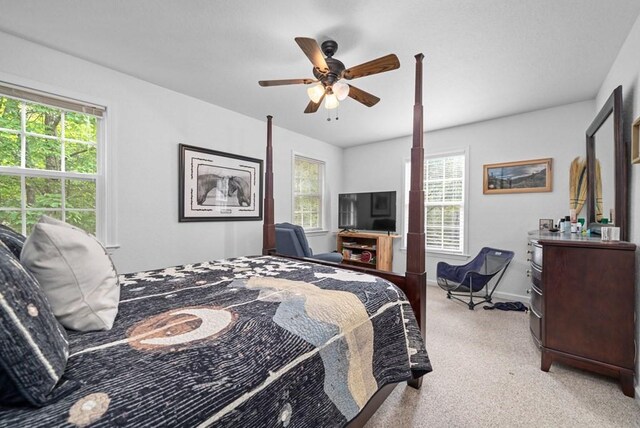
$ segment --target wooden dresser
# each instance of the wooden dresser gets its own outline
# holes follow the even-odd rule
[[[635,245],[627,242],[602,242],[599,237],[584,237],[579,235],[544,232],[536,232],[529,235],[530,270],[527,274],[531,277],[530,330],[541,351],[541,369],[547,372],[555,361],[621,379],[623,394],[634,397],[635,342]]]

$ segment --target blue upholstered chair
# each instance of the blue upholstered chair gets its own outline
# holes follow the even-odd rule
[[[484,247],[475,258],[465,265],[450,265],[445,262],[438,262],[437,267],[437,284],[447,292],[447,298],[452,298],[467,304],[471,311],[477,305],[486,302],[491,303],[493,293],[502,278],[515,253],[510,251]],[[489,282],[498,274],[500,274],[490,291]],[[469,297],[468,301],[456,297]],[[474,302],[474,296],[482,300]],[[484,295],[480,292],[484,290]]]
[[[312,250],[309,246],[304,230],[301,226],[288,223],[279,223],[275,225],[276,239],[276,252],[279,254],[300,257],[308,257],[331,262],[340,263],[342,260],[342,255],[336,252],[332,253],[323,253],[314,255]]]

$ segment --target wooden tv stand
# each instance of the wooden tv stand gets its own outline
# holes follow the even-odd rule
[[[399,238],[399,235],[378,233],[350,232],[340,232],[337,236],[337,251],[343,254],[343,263],[353,265],[369,267],[384,271],[391,271],[393,259],[393,239]],[[369,252],[372,256],[371,261],[362,261],[362,254],[365,252]]]

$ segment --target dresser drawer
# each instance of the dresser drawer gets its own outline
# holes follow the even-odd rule
[[[541,322],[541,317],[536,314],[533,310],[529,310],[530,324],[530,330],[532,335],[538,344],[540,347],[542,342],[541,339],[541,329],[542,331]]]
[[[531,266],[531,281],[539,290],[543,290],[542,273],[541,269],[540,269],[532,263]]]
[[[542,310],[542,295],[538,290],[536,287],[531,287],[530,292],[530,306],[537,314],[544,315],[543,311]]]
[[[531,244],[531,256],[530,258],[533,265],[536,265],[541,271],[543,264],[543,250],[542,246],[536,243]]]

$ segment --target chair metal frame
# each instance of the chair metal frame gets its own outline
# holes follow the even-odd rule
[[[470,310],[474,310],[475,306],[485,303],[492,303],[492,297],[495,290],[503,277],[513,258],[513,252],[504,250],[492,249],[493,250],[512,254],[511,259],[499,270],[492,275],[494,276],[501,272],[490,291],[489,290],[489,285],[494,278],[489,279],[482,288],[474,292],[473,290],[473,282],[474,274],[483,275],[491,275],[486,272],[487,266],[483,264],[485,272],[475,271],[471,270],[465,273],[463,280],[459,283],[437,276],[437,282],[440,287],[447,292],[447,299],[454,299],[466,304]],[[455,291],[462,287],[466,288],[467,286],[462,284],[469,278],[468,291]],[[456,296],[462,296],[469,297],[469,301],[464,300]],[[483,299],[474,303],[474,293],[476,298],[481,298]],[[477,296],[483,289],[485,293],[484,296]]]

